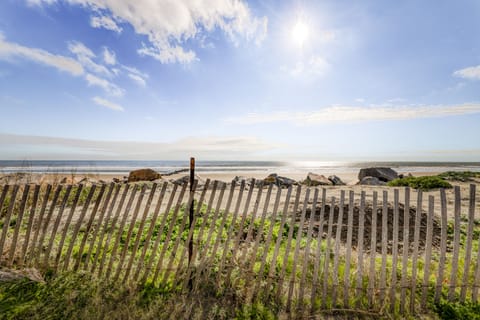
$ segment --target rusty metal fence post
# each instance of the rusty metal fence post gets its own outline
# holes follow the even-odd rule
[[[195,167],[195,158],[191,156],[190,161],[190,196],[191,202],[189,208],[189,230],[191,230],[194,218],[194,197],[192,193],[194,192]],[[188,268],[190,268],[192,261],[191,261],[193,253],[193,232],[192,234],[192,238],[191,238],[189,243],[188,244]],[[192,279],[189,279],[189,289],[191,290],[193,286]]]

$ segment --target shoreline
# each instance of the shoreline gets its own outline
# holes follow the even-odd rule
[[[39,173],[18,172],[14,173],[0,173],[0,185],[4,184],[25,183],[78,183],[85,179],[89,181],[110,183],[115,180],[123,181],[128,177],[128,173],[99,173],[95,172],[85,173],[66,173],[62,172],[56,173]],[[294,180],[300,182],[304,180],[310,172],[327,177],[333,175],[338,177],[348,186],[355,186],[358,181],[358,172],[346,171],[330,171],[323,170],[285,173],[280,171],[270,170],[261,171],[255,170],[240,170],[236,171],[224,171],[220,172],[206,171],[195,172],[195,174],[204,180],[209,179],[229,183],[237,177],[264,179],[269,175],[276,173],[280,176],[286,177]],[[176,180],[189,175],[189,171],[164,175],[160,179],[165,181]],[[421,176],[430,176],[439,174],[445,171],[428,171],[424,172],[399,172],[397,173],[406,175],[411,173],[414,177]]]

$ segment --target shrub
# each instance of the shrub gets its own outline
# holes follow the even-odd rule
[[[444,301],[442,301],[436,304],[434,309],[441,319],[469,319],[476,320],[474,319],[480,320],[480,304],[476,303],[469,302],[463,303],[455,303]]]
[[[472,181],[473,178],[480,178],[480,172],[463,171],[459,172],[455,171],[448,171],[438,175],[438,178],[439,177],[445,180],[454,181],[459,181],[463,182]]]
[[[387,186],[398,187],[402,186],[405,187],[409,187],[426,191],[433,189],[442,188],[452,188],[452,185],[438,176],[423,176],[421,177],[408,177],[396,179],[388,182]]]

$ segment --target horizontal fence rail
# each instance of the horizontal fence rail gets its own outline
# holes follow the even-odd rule
[[[408,313],[421,312],[429,303],[446,299],[450,301],[477,301],[480,282],[480,221],[475,217],[476,185],[470,185],[469,195],[462,195],[459,187],[455,187],[453,204],[448,202],[445,190],[426,196],[419,191],[414,194],[409,188],[399,190],[362,192],[356,196],[353,191],[338,190],[335,196],[327,195],[327,190],[297,186],[282,189],[274,185],[264,185],[246,181],[227,183],[208,180],[201,184],[196,180],[191,188],[188,183],[180,185],[170,183],[78,185],[0,185],[0,265],[9,268],[35,267],[42,271],[84,270],[101,277],[152,285],[179,292],[202,292],[213,286],[219,293],[240,292],[247,303],[260,299],[274,302],[287,312],[301,315],[326,309],[350,308]],[[193,213],[193,222],[189,218],[190,207]]]

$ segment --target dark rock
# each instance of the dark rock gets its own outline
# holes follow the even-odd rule
[[[323,175],[320,175],[310,172],[302,183],[308,186],[331,185],[333,185],[332,181],[331,181]]]
[[[172,183],[178,185],[183,185],[190,182],[190,176],[188,175],[186,175],[182,177],[175,180],[171,180]],[[196,175],[195,174],[194,179],[197,180],[197,188],[203,188],[204,186],[206,181],[198,175]],[[213,185],[211,181],[210,186],[210,187]]]
[[[332,182],[333,185],[345,185],[345,184],[339,177],[335,175],[332,175],[328,177],[328,180]]]
[[[357,178],[361,181],[363,178],[368,177],[374,177],[383,182],[388,182],[390,181],[398,178],[398,173],[392,169],[391,168],[381,167],[374,167],[370,168],[362,168],[359,173]]]
[[[275,173],[268,175],[264,180],[263,178],[263,185],[267,185],[274,184],[282,188],[287,188],[297,183],[296,181],[287,177],[279,176]],[[261,185],[262,181],[260,180],[256,182],[256,186],[257,186]]]
[[[375,177],[368,176],[364,177],[356,184],[361,185],[379,186],[383,186],[386,185],[386,182],[380,180],[376,177]]]
[[[114,183],[119,183],[122,181],[119,179],[114,177],[112,180]]]
[[[153,181],[157,179],[161,178],[161,175],[157,172],[151,169],[146,168],[148,169],[143,169],[135,170],[130,172],[128,178],[128,182],[147,181]]]

